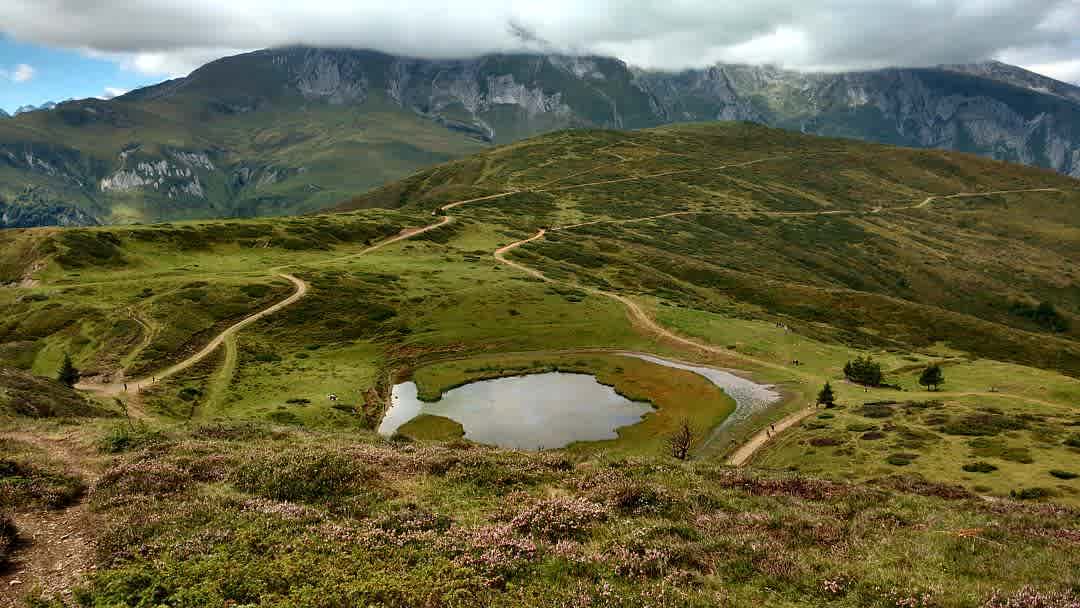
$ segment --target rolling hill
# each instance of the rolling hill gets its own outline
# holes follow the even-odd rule
[[[960,150],[1080,175],[1080,89],[1000,63],[840,74],[804,74],[767,67],[722,65],[675,74],[641,71],[612,58],[547,55],[495,55],[456,61],[431,61],[354,50],[285,47],[216,60],[183,78],[131,92],[117,99],[62,102],[49,111],[28,111],[0,122],[0,226],[85,225],[310,212],[428,166],[549,131],[570,127],[637,129],[684,121],[748,120],[808,133],[857,138],[899,145]]]
[[[437,606],[929,606],[952,607],[1071,606],[1077,602],[1080,420],[1080,301],[1075,264],[1080,245],[1080,182],[1061,174],[952,151],[918,150],[800,134],[750,123],[710,122],[631,131],[586,129],[553,131],[445,163],[336,204],[332,211],[291,217],[182,221],[144,225],[17,229],[0,231],[0,400],[11,423],[0,431],[0,500],[17,515],[2,522],[7,541],[17,528],[46,531],[22,546],[0,546],[16,567],[0,576],[0,590],[53,606],[65,588],[86,605]],[[473,381],[552,372],[587,376],[652,410],[608,437],[533,454],[470,442],[467,425],[441,416],[420,416],[389,438],[376,434],[396,388],[410,382],[429,400]],[[738,395],[722,392],[693,366],[767,387],[778,400],[739,415]],[[85,412],[76,393],[47,380],[68,352],[82,373],[78,391],[109,408]],[[870,357],[882,366],[885,383],[862,387],[842,371],[855,357]],[[692,434],[690,460],[674,458],[669,440],[685,421]],[[35,387],[56,406],[19,407],[9,396]],[[931,364],[944,368],[944,385],[932,391],[917,380]],[[834,408],[812,405],[826,381],[836,393]],[[92,416],[121,410],[126,416],[38,420],[45,414]],[[68,568],[46,567],[56,550]]]

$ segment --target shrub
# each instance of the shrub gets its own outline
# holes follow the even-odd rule
[[[944,376],[940,366],[936,364],[934,364],[927,367],[921,374],[918,381],[920,385],[926,386],[932,390],[937,390],[938,387],[945,382]]]
[[[918,454],[906,453],[896,453],[888,456],[885,460],[890,464],[896,466],[908,466],[918,458]]]
[[[148,460],[126,462],[115,465],[105,472],[94,487],[93,496],[99,500],[105,498],[130,499],[138,495],[165,496],[179,493],[185,491],[193,480],[188,472],[171,463]]]
[[[817,404],[825,406],[827,408],[831,408],[835,406],[835,395],[830,383],[826,382],[817,397]]]
[[[1070,322],[1058,312],[1052,303],[1044,301],[1035,306],[1022,302],[1016,302],[1010,308],[1010,313],[1016,316],[1030,320],[1044,330],[1059,333],[1067,332],[1070,328]]]
[[[880,364],[868,356],[863,357],[861,356],[847,363],[844,368],[845,377],[849,380],[858,384],[876,387],[881,385],[883,381],[883,372]]]
[[[536,535],[552,541],[570,538],[582,538],[587,530],[594,524],[606,520],[608,516],[606,510],[592,502],[578,498],[564,498],[560,497],[539,502],[527,508],[515,516],[510,522],[512,527],[519,532]]]
[[[655,514],[664,511],[669,507],[671,502],[669,497],[666,493],[651,485],[639,482],[628,481],[618,485],[611,494],[610,501],[611,506],[619,513],[629,515]]]
[[[961,469],[967,472],[984,473],[989,473],[997,470],[999,468],[990,463],[983,461],[976,461],[978,462],[968,463],[963,465]]]
[[[1056,492],[1048,488],[1034,487],[1029,488],[1022,488],[1009,491],[1011,497],[1018,500],[1035,500],[1052,497],[1056,495]]]
[[[1069,480],[1077,478],[1080,474],[1068,471],[1060,470],[1050,470],[1049,474],[1057,478],[1065,480]]]
[[[248,441],[267,438],[272,435],[269,429],[252,422],[232,422],[201,425],[192,430],[192,437],[197,439],[218,440]]]
[[[99,441],[99,449],[104,452],[114,454],[142,448],[165,441],[165,436],[162,432],[151,430],[144,425],[136,425],[128,423],[123,423],[115,426]]]
[[[996,591],[981,608],[1080,608],[1080,596],[1065,592],[1045,592],[1037,590],[1029,585],[1011,594],[1005,596]]]
[[[1010,416],[994,410],[985,410],[971,413],[959,419],[947,421],[940,429],[946,434],[962,436],[992,436],[1008,430],[1019,430],[1028,426],[1022,419]]]
[[[840,445],[842,441],[836,438],[830,437],[816,437],[809,440],[809,444],[815,447],[824,447]]]
[[[862,416],[875,419],[891,417],[894,413],[894,409],[890,405],[878,404],[868,404],[863,405],[858,412]]]
[[[973,448],[974,455],[978,457],[989,458],[999,458],[1005,460],[1026,464],[1035,462],[1028,448],[1023,446],[1011,446],[1002,440],[983,437],[979,437],[969,442],[969,446]]]
[[[75,367],[69,354],[65,354],[62,364],[57,374],[57,380],[65,385],[69,387],[74,387],[78,382],[80,378],[80,371]]]
[[[24,508],[30,506],[36,506],[48,508],[58,508],[68,505],[81,495],[85,489],[81,479],[39,464],[22,459],[0,458],[0,508]]]
[[[1064,445],[1071,447],[1080,448],[1080,435],[1073,435],[1064,440]]]
[[[265,451],[241,465],[234,472],[233,481],[239,489],[271,499],[305,502],[323,502],[338,498],[369,494],[371,482],[377,479],[377,472],[348,455],[329,450],[313,448],[301,448],[278,452]]]
[[[279,409],[266,414],[267,419],[274,423],[282,425],[299,426],[303,424],[302,420],[297,415],[292,412],[281,409]]]
[[[671,433],[666,440],[671,456],[679,460],[686,460],[689,456],[690,450],[695,439],[695,433],[688,420],[683,419],[674,432]]]

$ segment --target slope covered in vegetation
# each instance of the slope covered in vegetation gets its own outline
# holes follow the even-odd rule
[[[1080,482],[1072,463],[1080,453],[1076,257],[1080,236],[1076,182],[1055,174],[958,155],[811,138],[749,125],[727,123],[623,133],[591,131],[555,133],[432,169],[345,203],[342,212],[286,218],[1,233],[0,365],[51,377],[69,354],[88,393],[111,406],[119,400],[128,416],[122,421],[13,419],[6,446],[64,457],[40,471],[81,473],[69,487],[91,489],[59,507],[94,522],[77,551],[88,574],[71,597],[83,605],[450,606],[806,606],[988,608],[1076,605]],[[376,433],[395,384],[411,379],[424,400],[476,380],[559,370],[588,375],[654,410],[608,438],[535,454],[471,444],[466,424],[429,415],[388,438]],[[746,412],[701,373],[637,357],[642,352],[771,385],[780,401]],[[676,460],[670,440],[687,423],[690,461]],[[851,360],[879,372],[865,387],[847,378]],[[60,597],[47,589],[0,585],[6,594]],[[836,397],[827,409],[809,407],[827,381]],[[932,365],[944,374],[932,387],[918,382]],[[22,469],[12,469],[6,486],[24,490]],[[40,541],[14,551],[16,563],[43,546]]]

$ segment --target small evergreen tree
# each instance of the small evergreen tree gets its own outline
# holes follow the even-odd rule
[[[77,383],[80,376],[79,372],[72,362],[69,354],[65,354],[64,359],[57,376],[58,381],[70,387],[74,387]]]
[[[931,390],[936,390],[945,381],[943,373],[940,366],[937,364],[933,364],[926,368],[922,373],[918,381],[920,385],[927,387]]]
[[[860,356],[853,361],[849,361],[844,368],[845,377],[849,380],[858,384],[876,387],[881,385],[884,379],[883,373],[880,364],[868,356],[864,357]]]
[[[826,382],[824,386],[818,395],[817,402],[819,405],[823,405],[827,408],[831,408],[835,406],[835,396],[832,388],[829,382]]]

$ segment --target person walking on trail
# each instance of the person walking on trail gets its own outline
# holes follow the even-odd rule
[[[123,384],[123,388],[124,392],[127,392],[128,390],[128,386],[126,382]]]

